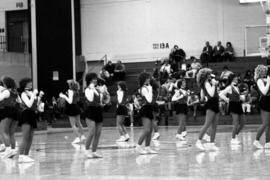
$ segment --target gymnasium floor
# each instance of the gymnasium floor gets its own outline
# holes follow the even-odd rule
[[[74,138],[71,132],[66,132],[60,133],[62,130],[57,133],[53,132],[40,134],[35,136],[34,144],[32,149],[31,156],[37,161],[33,164],[17,164],[15,160],[0,160],[0,180],[33,180],[77,180],[95,179],[102,180],[106,179],[120,180],[125,179],[136,180],[155,179],[153,180],[176,179],[205,179],[223,179],[270,180],[270,151],[258,150],[254,150],[251,145],[254,139],[255,133],[257,126],[250,126],[246,127],[244,133],[240,136],[244,146],[236,147],[230,147],[231,130],[231,126],[219,126],[217,137],[217,144],[220,148],[220,152],[200,152],[193,146],[196,140],[199,127],[188,127],[188,144],[184,145],[180,142],[177,142],[174,137],[176,127],[164,127],[160,128],[161,140],[151,144],[159,151],[158,155],[139,156],[127,143],[116,145],[114,141],[119,136],[114,128],[104,128],[101,140],[101,146],[100,153],[105,157],[102,159],[85,159],[83,152],[83,145],[72,146],[70,143]],[[136,140],[140,132],[140,128],[128,129]],[[19,143],[21,138],[18,138]]]

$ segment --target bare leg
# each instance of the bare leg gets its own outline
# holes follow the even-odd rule
[[[238,114],[235,113],[231,113],[233,121],[233,128],[232,135],[232,139],[236,139],[235,138],[237,134],[237,132],[239,128],[239,119],[240,119]]]
[[[150,119],[144,117],[142,118],[143,124],[144,129],[138,141],[138,144],[141,145],[142,145],[143,141],[146,139],[149,134],[150,134],[150,141],[151,139],[151,131],[152,123]],[[146,141],[148,141],[147,139]]]
[[[69,116],[70,123],[74,133],[76,136],[76,137],[80,137],[80,134],[76,126],[76,117],[74,116]]]
[[[211,110],[208,109],[206,112],[205,122],[203,126],[200,131],[199,136],[199,140],[203,140],[202,139],[207,130],[210,126],[212,124],[213,118],[214,120],[216,113]]]
[[[211,128],[212,126],[211,131],[210,141],[212,144],[215,140],[216,134],[217,125],[219,120],[219,113],[216,113],[211,125],[212,125]]]
[[[86,150],[89,150],[90,148],[90,146],[92,142],[92,140],[95,134],[95,128],[96,130],[95,126],[95,122],[87,118],[86,121],[88,129],[88,134],[86,139],[86,143],[85,146]]]
[[[95,132],[94,139],[92,147],[92,152],[96,152],[99,142],[100,137],[103,124],[104,123],[95,123]]]
[[[269,123],[269,116],[267,112],[261,109],[261,114],[262,124],[259,128],[257,132],[256,139],[258,141],[259,141],[262,135],[267,127]]]
[[[240,123],[238,129],[236,133],[236,135],[238,135],[244,127],[246,122],[246,118],[245,115],[240,115],[239,119],[240,117]]]
[[[123,122],[125,117],[122,115],[117,115],[116,118],[117,124],[117,128],[119,132],[120,136],[126,135],[125,134],[125,133],[123,129]]]
[[[21,142],[19,150],[21,155],[24,155],[25,154],[25,150],[28,143],[31,131],[31,128],[29,124],[23,124],[21,128],[22,130],[22,142]]]
[[[16,147],[15,132],[17,128],[18,122],[13,120],[10,127],[10,136],[11,148],[13,149],[17,148]]]
[[[30,129],[28,141],[27,145],[26,145],[24,154],[27,155],[29,155],[30,147],[31,149],[34,134],[34,130],[31,126]]]
[[[80,115],[79,115],[75,117],[76,121],[76,124],[78,128],[78,130],[80,134],[80,136],[84,135],[84,132],[83,127],[81,123]]]

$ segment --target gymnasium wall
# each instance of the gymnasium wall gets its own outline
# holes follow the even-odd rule
[[[244,25],[265,24],[265,17],[259,4],[239,4],[239,0],[81,0],[82,48],[82,54],[89,60],[98,60],[106,54],[114,61],[120,59],[126,62],[130,62],[151,61],[157,58],[166,56],[175,43],[184,48],[188,56],[194,55],[198,57],[206,40],[209,40],[213,46],[219,39],[224,43],[229,40],[233,43],[237,56],[243,56],[244,46]],[[168,42],[169,48],[167,47]]]
[[[24,10],[28,8],[27,0],[0,0],[1,5],[0,8],[0,29],[2,29],[6,30],[6,20],[5,13],[6,11],[15,10]],[[6,35],[6,31],[2,32],[0,32],[0,36],[4,36]]]

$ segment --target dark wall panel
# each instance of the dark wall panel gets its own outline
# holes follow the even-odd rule
[[[66,90],[67,86],[65,81],[72,78],[72,51],[71,10],[71,5],[70,0],[36,0],[37,27],[37,31],[38,71],[38,84],[39,88],[45,91],[48,97],[54,96],[58,96],[60,91]],[[59,71],[59,81],[53,81],[53,71]]]

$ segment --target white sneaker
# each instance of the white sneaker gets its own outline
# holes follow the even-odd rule
[[[177,139],[181,141],[185,141],[186,140],[184,136],[181,134],[177,134],[176,136],[176,140]]]
[[[8,154],[10,155],[6,157],[8,158],[12,158],[16,156],[18,152],[17,153],[17,149],[12,149],[10,154]]]
[[[231,145],[239,145],[240,143],[240,141],[238,139],[234,138],[233,138],[231,140]]]
[[[152,138],[152,140],[158,140],[160,136],[160,133],[156,132],[156,134],[155,132]]]
[[[86,158],[91,159],[93,158],[93,155],[91,151],[90,150],[86,150],[85,153]]]
[[[85,135],[82,135],[81,138],[81,142],[84,142],[86,139]]]
[[[149,147],[146,147],[145,150],[148,154],[159,154],[157,152],[153,150]]]
[[[2,153],[2,158],[7,158],[12,154],[12,150],[11,147],[7,147],[3,154]]]
[[[258,149],[263,149],[263,147],[260,143],[259,141],[255,140],[253,143],[254,146]]]
[[[129,141],[130,137],[129,134],[125,134],[125,141]]]
[[[120,138],[115,141],[117,142],[125,142],[126,140],[125,136],[120,136]]]
[[[205,145],[205,149],[209,151],[219,151],[219,148],[213,143],[206,143]]]
[[[73,140],[72,144],[79,144],[81,141],[79,137],[76,137],[74,141]]]
[[[19,155],[18,162],[19,163],[32,163],[35,161],[33,159],[28,156],[24,155]]]
[[[28,163],[33,163],[34,161],[35,160],[29,157],[30,156],[25,155],[24,159],[25,161],[23,162]]]
[[[145,150],[139,145],[137,145],[136,148],[136,150],[139,154],[144,155],[148,154],[149,153]]]
[[[184,131],[181,133],[182,137],[186,137],[187,135],[187,131]]]
[[[196,144],[195,144],[198,149],[204,151],[205,151],[205,148],[201,141],[202,140],[197,140]]]
[[[4,152],[6,148],[4,144],[1,144],[0,147],[0,152]]]
[[[266,149],[270,149],[270,142],[266,143],[265,142],[264,148]]]
[[[210,136],[207,134],[205,134],[203,138],[203,140],[207,141],[205,142],[210,142],[211,140]]]
[[[92,154],[94,159],[95,158],[101,158],[103,157],[96,152],[94,152]]]

